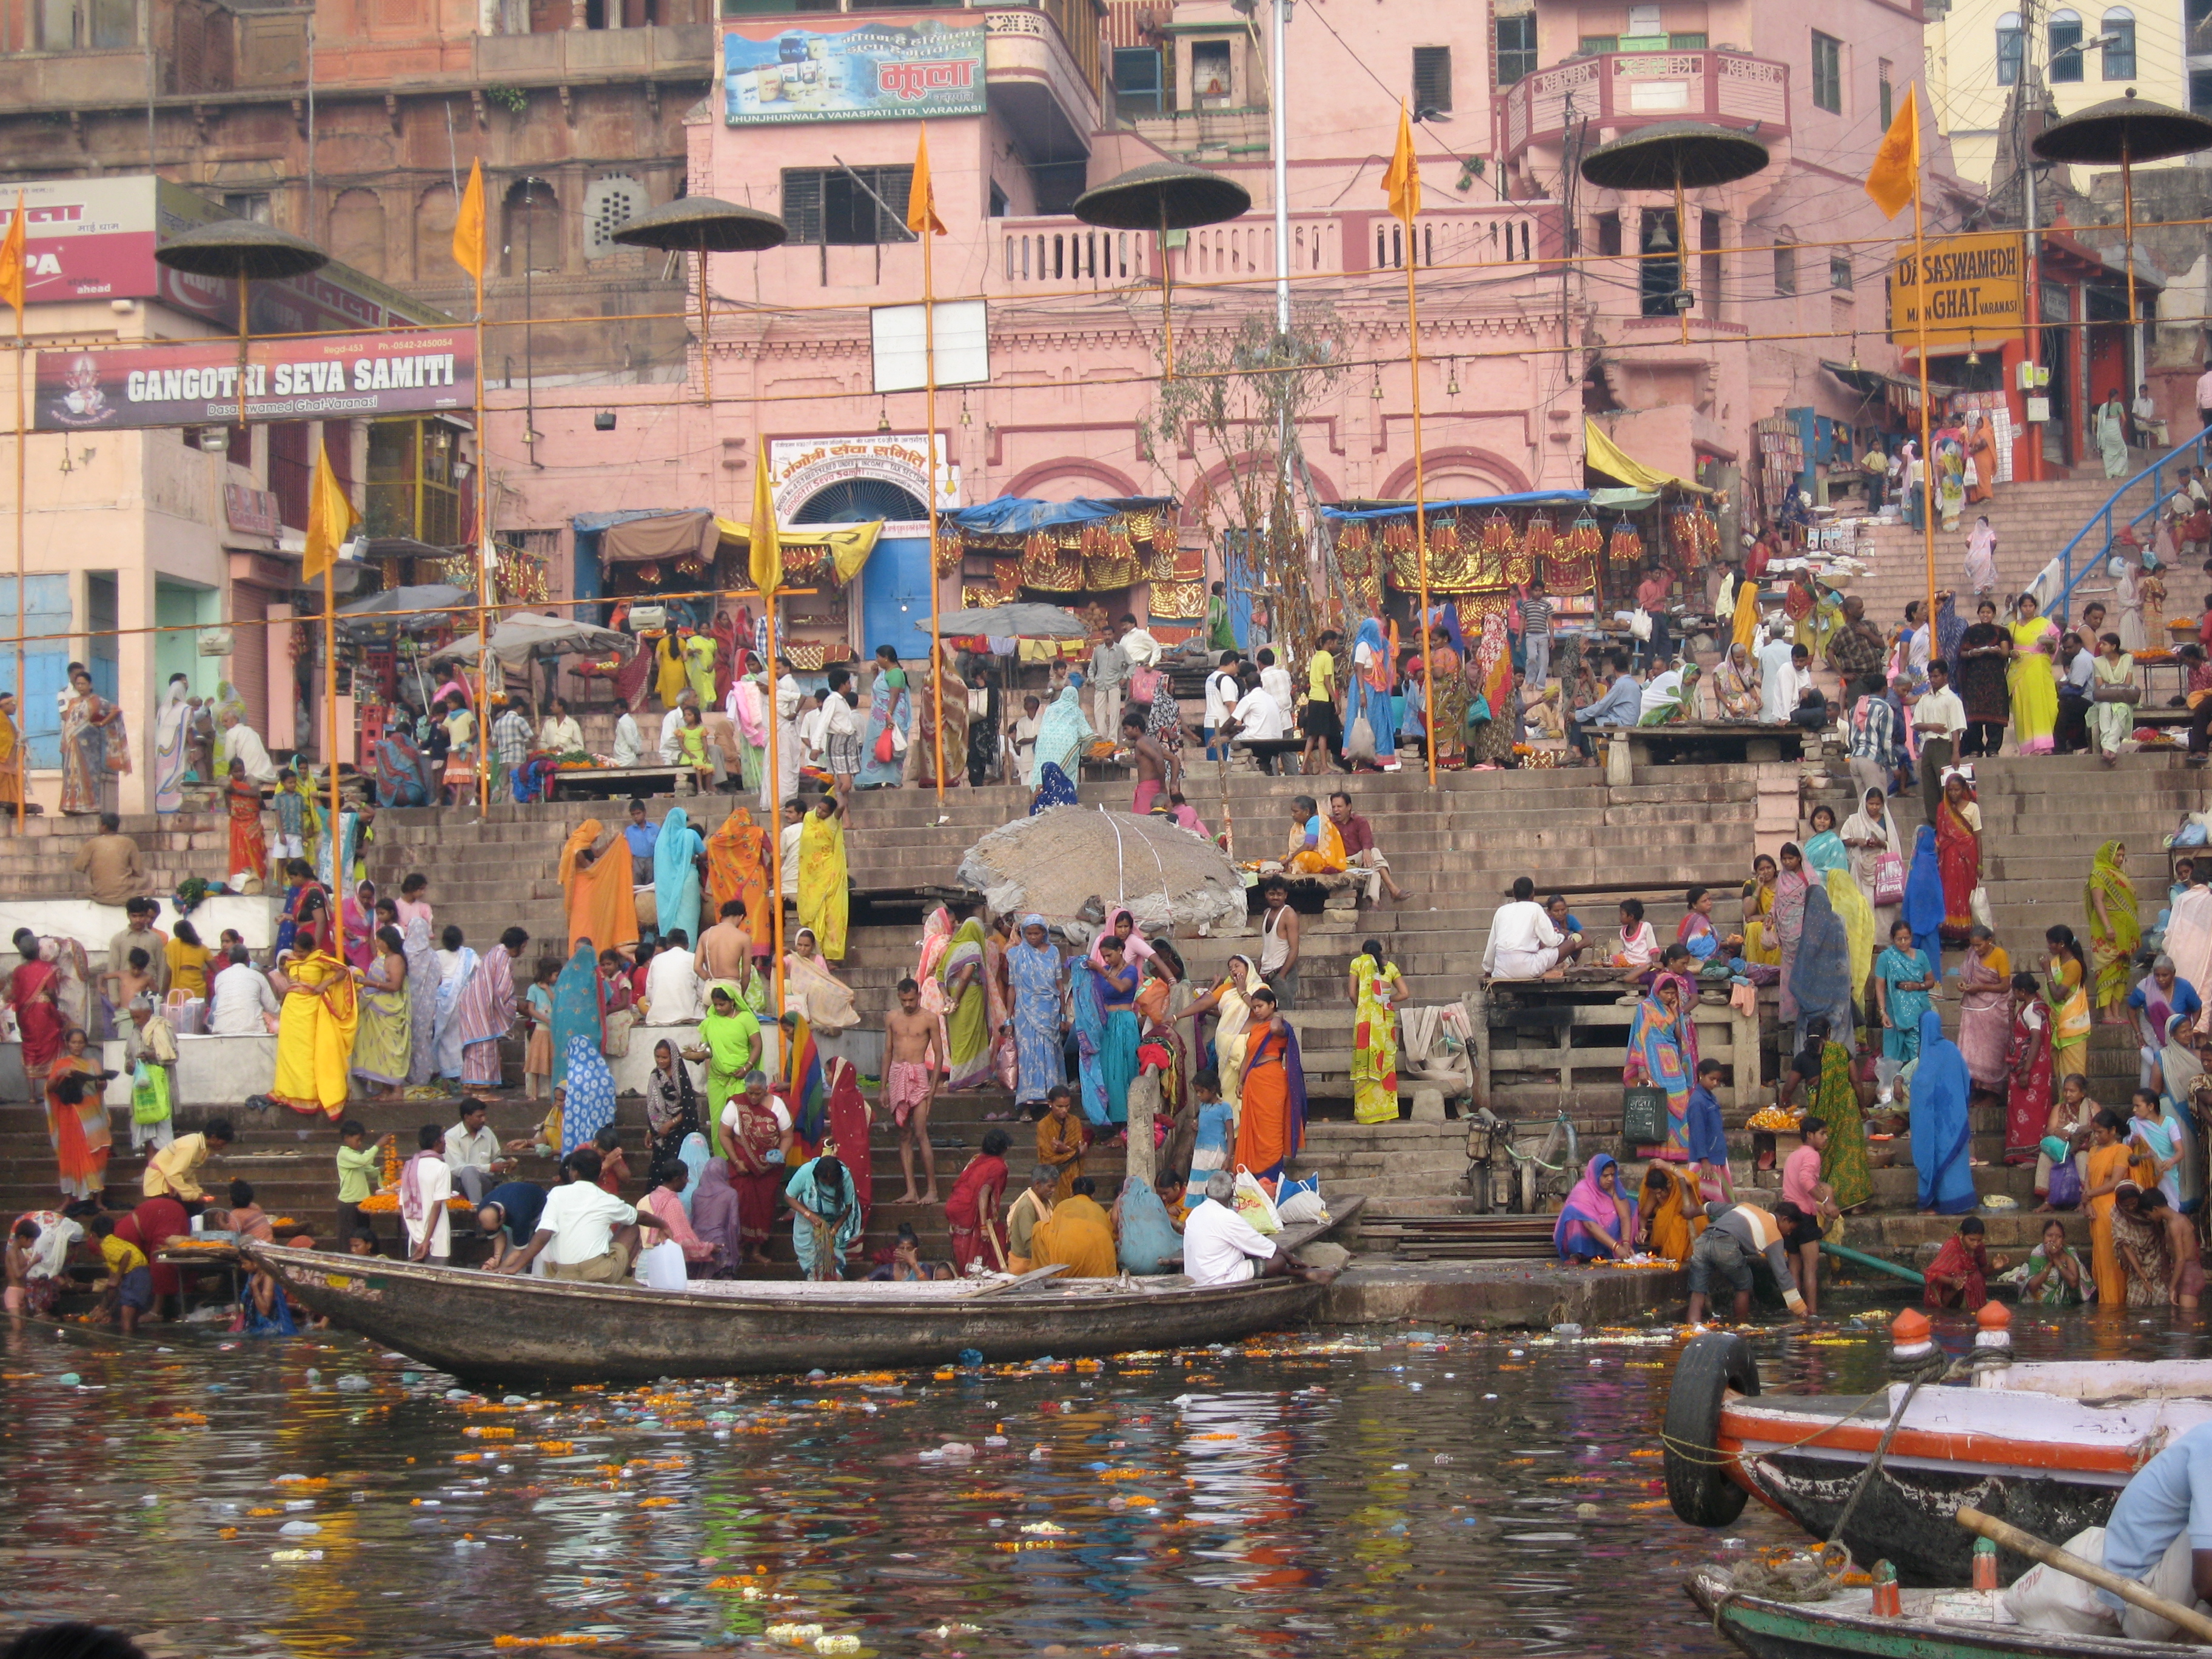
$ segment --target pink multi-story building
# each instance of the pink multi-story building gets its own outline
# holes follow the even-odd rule
[[[1277,261],[1267,0],[844,9],[723,0],[720,86],[688,116],[689,191],[780,212],[791,233],[781,249],[710,259],[713,326],[684,384],[545,386],[489,422],[495,526],[540,532],[580,594],[603,591],[592,515],[705,508],[742,520],[763,462],[787,523],[890,520],[853,599],[830,588],[793,605],[793,635],[858,648],[899,642],[927,605],[924,393],[878,391],[871,331],[923,293],[923,251],[902,227],[922,111],[945,234],[930,250],[939,299],[982,302],[988,377],[937,394],[940,506],[996,496],[1176,496],[1185,503],[1183,546],[1220,564],[1202,506],[1231,467],[1273,452],[1265,434],[1245,456],[1219,454],[1189,433],[1147,442],[1161,368],[1161,262],[1173,274],[1176,327],[1185,340],[1273,309]],[[1286,24],[1287,261],[1298,325],[1314,318],[1347,369],[1299,416],[1297,437],[1316,499],[1393,499],[1413,493],[1414,462],[1404,260],[1415,258],[1420,294],[1424,471],[1431,500],[1583,484],[1586,414],[1646,466],[1731,489],[1753,462],[1753,422],[1790,410],[1815,445],[1887,419],[1878,379],[1899,363],[1887,339],[1882,283],[1894,234],[1861,186],[1892,107],[1921,64],[1921,10],[1899,0],[1679,0],[1635,5],[1526,0],[1447,9],[1398,0],[1303,0]],[[1578,157],[1641,126],[1688,118],[1753,133],[1772,162],[1738,185],[1689,192],[1686,228],[1668,196],[1594,191],[1576,175]],[[1231,176],[1252,194],[1245,217],[1182,235],[1093,230],[1070,212],[1081,191],[1142,162],[1176,158]],[[1387,213],[1382,184],[1403,98],[1415,111],[1425,204],[1410,237]],[[1957,222],[1954,196],[1930,198],[1930,230]],[[1947,171],[1942,140],[1923,118],[1931,173]],[[1692,297],[1684,344],[1677,290]],[[1677,274],[1686,229],[1695,259]]]

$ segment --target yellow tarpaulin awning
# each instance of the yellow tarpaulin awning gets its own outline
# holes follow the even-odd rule
[[[787,551],[812,546],[828,546],[831,556],[837,580],[841,586],[849,584],[864,567],[882,533],[884,520],[874,521],[801,532],[785,532],[781,539]],[[720,538],[741,546],[750,546],[750,527],[718,516],[715,521]]]
[[[1587,415],[1585,418],[1586,467],[1640,489],[1656,492],[1665,486],[1706,496],[1713,492],[1685,478],[1649,468],[1626,453]]]

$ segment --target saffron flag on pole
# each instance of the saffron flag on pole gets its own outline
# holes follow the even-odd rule
[[[24,194],[19,191],[18,200],[3,240],[0,238],[0,299],[14,308],[20,320],[26,304],[26,216]]]
[[[768,451],[756,434],[756,478],[750,537],[750,574],[754,586],[764,596],[772,595],[781,586],[782,572],[779,529],[770,487]]]
[[[307,526],[302,560],[302,577],[310,580],[322,574],[335,561],[338,550],[358,518],[329,463],[326,448],[319,444],[311,485]]]
[[[459,207],[452,240],[453,254],[456,264],[481,288],[486,269],[486,227],[483,180],[480,160],[472,163],[471,172]]]
[[[907,228],[918,238],[928,232],[941,235],[948,234],[936,210],[925,125],[920,131],[906,219]]]
[[[1421,208],[1421,192],[1418,165],[1413,150],[1408,115],[1402,99],[1395,149],[1382,180],[1389,212],[1409,227]]]
[[[1918,121],[1914,85],[1908,84],[1901,104],[1881,143],[1875,160],[1865,180],[1866,192],[1886,216],[1893,218],[1913,200],[1917,189],[1920,161]]]

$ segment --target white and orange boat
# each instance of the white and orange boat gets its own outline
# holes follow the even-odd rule
[[[2002,1308],[1993,1303],[1981,1337],[1990,1359],[1962,1382],[1919,1387],[1899,1381],[1867,1397],[1762,1395],[1748,1345],[1729,1334],[1704,1334],[1687,1345],[1676,1368],[1665,1419],[1666,1489],[1676,1516],[1694,1526],[1728,1527],[1753,1497],[1824,1541],[1831,1535],[1899,1408],[1904,1414],[1869,1486],[1852,1510],[1842,1540],[1862,1564],[1887,1559],[1906,1585],[1957,1586],[1970,1583],[1972,1536],[1951,1518],[1966,1504],[2046,1539],[2062,1540],[2104,1522],[2130,1477],[2174,1437],[2212,1419],[2212,1361],[2009,1363]],[[1892,1328],[1901,1346],[1928,1350],[1926,1319],[1909,1309]],[[2002,1562],[2007,1580],[2029,1565],[2023,1558]]]

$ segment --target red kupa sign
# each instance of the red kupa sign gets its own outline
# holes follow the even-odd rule
[[[246,418],[252,422],[371,418],[462,409],[473,404],[474,338],[469,331],[455,330],[249,342],[246,392]],[[35,352],[35,429],[53,431],[228,424],[238,420],[239,360],[236,343],[216,339],[79,351]]]

